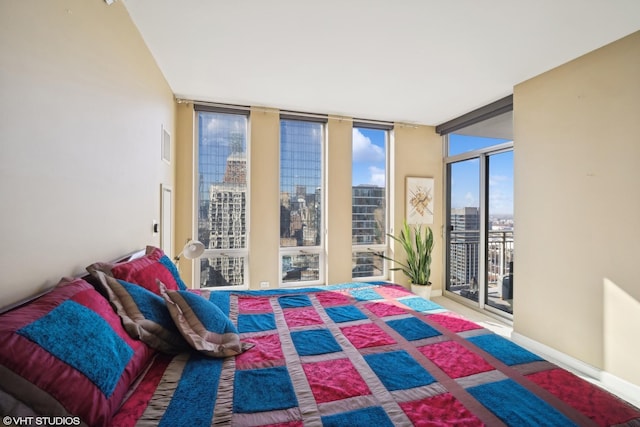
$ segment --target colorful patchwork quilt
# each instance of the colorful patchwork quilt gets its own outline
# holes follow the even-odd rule
[[[202,296],[217,304],[236,326],[243,342],[254,344],[251,349],[235,357],[215,359],[193,352],[172,357],[159,354],[113,420],[113,425],[184,426],[232,425],[237,426],[481,426],[583,426],[640,425],[640,411],[616,397],[503,338],[396,285],[351,283],[320,288],[258,291],[216,292],[200,291]]]

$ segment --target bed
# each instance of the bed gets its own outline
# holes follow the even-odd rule
[[[86,425],[139,426],[411,426],[502,426],[589,426],[640,425],[640,411],[626,402],[496,334],[397,285],[381,282],[340,284],[316,288],[244,291],[186,290],[179,286],[169,291],[199,307],[215,307],[216,321],[205,321],[205,335],[193,328],[189,345],[173,351],[156,351],[132,336],[130,321],[119,312],[126,304],[113,304],[118,284],[102,294],[74,280],[66,297],[91,307],[116,329],[123,324],[127,332],[115,331],[134,351],[121,370],[126,373],[115,379],[108,400],[92,389],[99,380],[74,382],[89,404],[61,408],[43,415],[74,416]],[[6,354],[8,346],[20,346],[6,329],[16,319],[6,317],[21,309],[5,313],[0,338],[4,353],[0,358],[0,386],[8,395],[6,375],[27,377],[32,384],[38,381],[19,370]],[[196,341],[218,328],[216,338],[232,344],[204,351]],[[30,329],[22,314],[20,325],[8,329],[21,332],[18,338],[38,341],[36,328]],[[38,387],[59,403],[65,399],[39,383]],[[14,400],[29,407],[26,396],[14,393]],[[230,357],[214,353],[237,349]],[[106,409],[96,416],[96,408],[104,404]],[[173,302],[160,290],[168,307]],[[183,311],[182,322],[190,317]],[[51,301],[40,307],[55,306]]]

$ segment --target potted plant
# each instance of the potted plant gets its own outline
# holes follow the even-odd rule
[[[379,253],[377,255],[398,265],[390,270],[394,271],[402,271],[408,278],[411,284],[411,291],[423,297],[429,299],[431,288],[430,276],[431,270],[432,251],[434,246],[434,238],[432,230],[428,225],[424,229],[419,225],[410,227],[405,220],[399,236],[395,236],[391,234],[386,234],[401,245],[406,255],[406,261],[400,261]]]

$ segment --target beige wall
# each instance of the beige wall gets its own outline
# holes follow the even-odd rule
[[[251,167],[250,176],[250,236],[249,271],[251,288],[259,288],[259,281],[268,281],[271,287],[277,287],[279,276],[278,258],[280,229],[279,224],[280,207],[279,202],[279,145],[280,125],[278,112],[261,109],[255,109],[251,112],[250,123],[250,154],[249,163]]]
[[[434,177],[435,196],[434,201],[434,224],[430,226],[434,232],[435,243],[432,262],[431,280],[432,284],[432,292],[441,292],[444,280],[443,273],[443,256],[442,239],[444,203],[443,194],[443,167],[442,138],[436,133],[433,127],[396,124],[394,131],[394,140],[392,158],[393,194],[393,232],[397,235],[402,226],[405,215],[405,188],[407,176]],[[408,286],[409,282],[402,272],[391,272],[391,281]],[[391,258],[404,258],[392,252],[396,249],[393,244]]]
[[[57,283],[61,276],[81,273],[86,265],[97,260],[107,260],[150,243],[159,245],[159,235],[152,235],[152,220],[160,220],[160,184],[174,185],[172,168],[161,160],[160,142],[162,125],[173,135],[175,110],[173,95],[121,2],[108,6],[101,0],[8,0],[0,2],[0,142],[2,149],[0,156],[0,246],[0,306]]]
[[[515,220],[516,228],[514,331],[615,375],[640,386],[640,370],[637,365],[637,356],[640,352],[640,286],[638,270],[640,228],[640,31],[521,84],[514,91]]]
[[[277,287],[279,282],[279,139],[280,127],[278,110],[259,107],[252,109],[249,122],[250,170],[250,217],[249,260],[250,288],[257,289],[261,281],[268,281],[271,287]],[[328,173],[327,180],[327,226],[329,233],[327,240],[327,271],[326,282],[330,284],[351,281],[351,204],[352,120],[348,118],[329,118],[327,125],[328,145],[326,150]],[[396,176],[391,179],[394,225],[397,230],[401,226],[404,215],[404,195],[405,175],[436,177],[436,207],[442,206],[442,141],[432,127],[396,125],[393,134],[391,171]],[[181,139],[178,143],[178,157],[177,186],[180,192],[178,199],[176,233],[178,241],[184,241],[191,236],[191,226],[193,218],[192,160],[193,132],[193,106],[178,105],[178,131]],[[442,258],[441,241],[442,215],[437,213],[434,228],[437,238],[437,245],[434,254],[432,280],[435,289],[441,289],[442,279]],[[191,283],[191,266],[181,262],[181,272],[187,282]],[[406,279],[401,273],[391,277],[398,283],[409,285]]]
[[[176,138],[175,142],[176,158],[175,201],[175,238],[176,254],[178,254],[189,240],[198,239],[193,227],[194,212],[193,208],[195,204],[194,199],[195,195],[194,178],[193,173],[185,173],[181,171],[192,171],[195,152],[194,142],[196,137],[195,131],[196,127],[193,105],[189,103],[182,103],[177,105],[176,112]],[[193,281],[193,268],[196,261],[187,259],[183,257],[180,261],[178,266],[180,274],[184,281],[190,285]]]

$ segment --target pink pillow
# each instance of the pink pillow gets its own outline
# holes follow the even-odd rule
[[[62,281],[50,292],[26,305],[0,315],[0,348],[6,349],[0,353],[0,376],[2,380],[2,389],[13,398],[27,405],[37,414],[51,416],[78,416],[84,424],[95,426],[107,426],[134,381],[144,370],[155,353],[145,344],[130,337],[121,325],[121,321],[108,302],[88,283],[81,279],[70,279]]]
[[[108,275],[120,280],[139,285],[156,294],[160,295],[156,280],[160,280],[169,290],[186,290],[186,286],[180,277],[177,269],[175,265],[170,259],[161,249],[151,246],[147,246],[145,255],[127,262],[115,263],[98,262],[87,267],[87,270],[93,275],[97,277],[96,271],[101,271]]]

